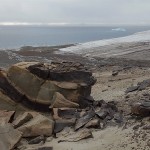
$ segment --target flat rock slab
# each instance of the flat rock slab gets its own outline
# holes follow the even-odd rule
[[[73,108],[78,108],[79,106],[79,104],[72,102],[66,99],[63,95],[58,92],[55,92],[54,96],[53,97],[52,103],[50,107],[51,108],[60,108],[64,107]]]
[[[87,114],[77,120],[75,126],[75,130],[77,130],[82,127],[86,124],[95,116],[95,112],[92,110],[91,110],[87,112]]]
[[[90,138],[94,137],[92,136],[92,132],[90,130],[86,129],[82,129],[76,132],[72,132],[70,133],[65,137],[64,137],[60,140],[58,141],[61,142],[77,142],[83,139]]]
[[[22,133],[16,129],[15,129],[11,126],[13,125],[7,124],[4,126],[0,126],[0,149],[3,150],[12,150],[19,141],[21,139],[22,135]]]
[[[51,119],[39,114],[40,115],[38,115],[22,126],[17,129],[22,132],[23,132],[23,137],[33,137],[42,135],[47,136],[51,136],[53,131],[54,125],[54,121]]]
[[[61,118],[64,119],[68,119],[79,118],[79,113],[76,108],[53,108],[53,118],[56,120]]]
[[[75,124],[75,119],[66,119],[68,120],[64,119],[59,119],[61,120],[56,120],[55,123],[54,129],[54,133],[57,133],[61,131],[66,127],[74,126]]]

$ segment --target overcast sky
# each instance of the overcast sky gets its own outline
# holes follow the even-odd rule
[[[0,22],[17,22],[40,23],[82,23],[89,24],[87,23],[93,24],[97,23],[108,24],[118,24],[122,23],[129,24],[150,24],[150,0],[0,0]]]

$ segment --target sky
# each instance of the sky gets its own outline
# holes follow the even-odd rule
[[[0,0],[0,24],[10,24],[8,25],[17,24],[54,24],[86,24],[124,24],[150,24],[150,0]]]

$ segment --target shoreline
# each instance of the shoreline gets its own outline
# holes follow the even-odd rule
[[[95,66],[98,68],[101,66],[115,65],[126,66],[135,66],[150,67],[150,31],[143,31],[145,32],[140,32],[129,36],[118,38],[106,40],[102,40],[93,42],[82,43],[76,44],[61,45],[55,46],[41,46],[37,47],[27,46],[22,47],[17,50],[12,49],[4,50],[0,50],[0,67],[8,67],[13,64],[16,63],[23,61],[38,61],[50,63],[52,61],[75,61],[80,62],[86,64],[90,66]]]
[[[52,138],[43,145],[46,146],[51,146],[55,149],[60,150],[65,150],[69,149],[76,150],[76,149],[83,150],[98,149],[111,150],[123,150],[143,148],[147,150],[149,149],[149,135],[148,130],[143,130],[144,127],[148,126],[149,122],[144,117],[142,120],[138,120],[132,116],[130,116],[131,109],[131,105],[137,102],[146,94],[149,95],[150,87],[146,87],[143,91],[133,91],[127,94],[125,92],[129,87],[136,86],[140,82],[149,79],[150,69],[149,71],[150,63],[150,42],[144,42],[137,42],[125,43],[103,46],[86,53],[79,54],[66,52],[61,53],[60,48],[66,48],[73,45],[68,45],[49,47],[22,47],[20,51],[15,51],[11,50],[5,51],[0,51],[0,67],[6,68],[15,63],[22,61],[36,61],[43,62],[60,61],[69,61],[80,62],[88,66],[93,71],[93,75],[97,80],[96,84],[92,88],[91,92],[91,96],[96,100],[104,100],[107,102],[115,101],[120,111],[123,111],[124,115],[124,122],[123,126],[114,126],[113,123],[103,128],[97,130],[95,129],[91,129],[93,132],[93,138],[86,139],[78,142],[65,142],[59,143],[58,141],[62,138]],[[116,75],[112,75],[115,71]]]

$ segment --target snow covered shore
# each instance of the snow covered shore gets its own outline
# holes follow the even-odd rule
[[[117,38],[110,39],[104,40],[95,41],[83,43],[80,43],[74,46],[69,47],[60,49],[60,51],[67,52],[71,52],[79,54],[84,54],[82,53],[86,54],[84,53],[89,52],[95,50],[93,49],[97,50],[97,48],[110,45],[114,44],[113,45],[121,43],[125,43],[142,42],[150,42],[150,29],[149,31],[139,32],[135,34],[129,36]]]

